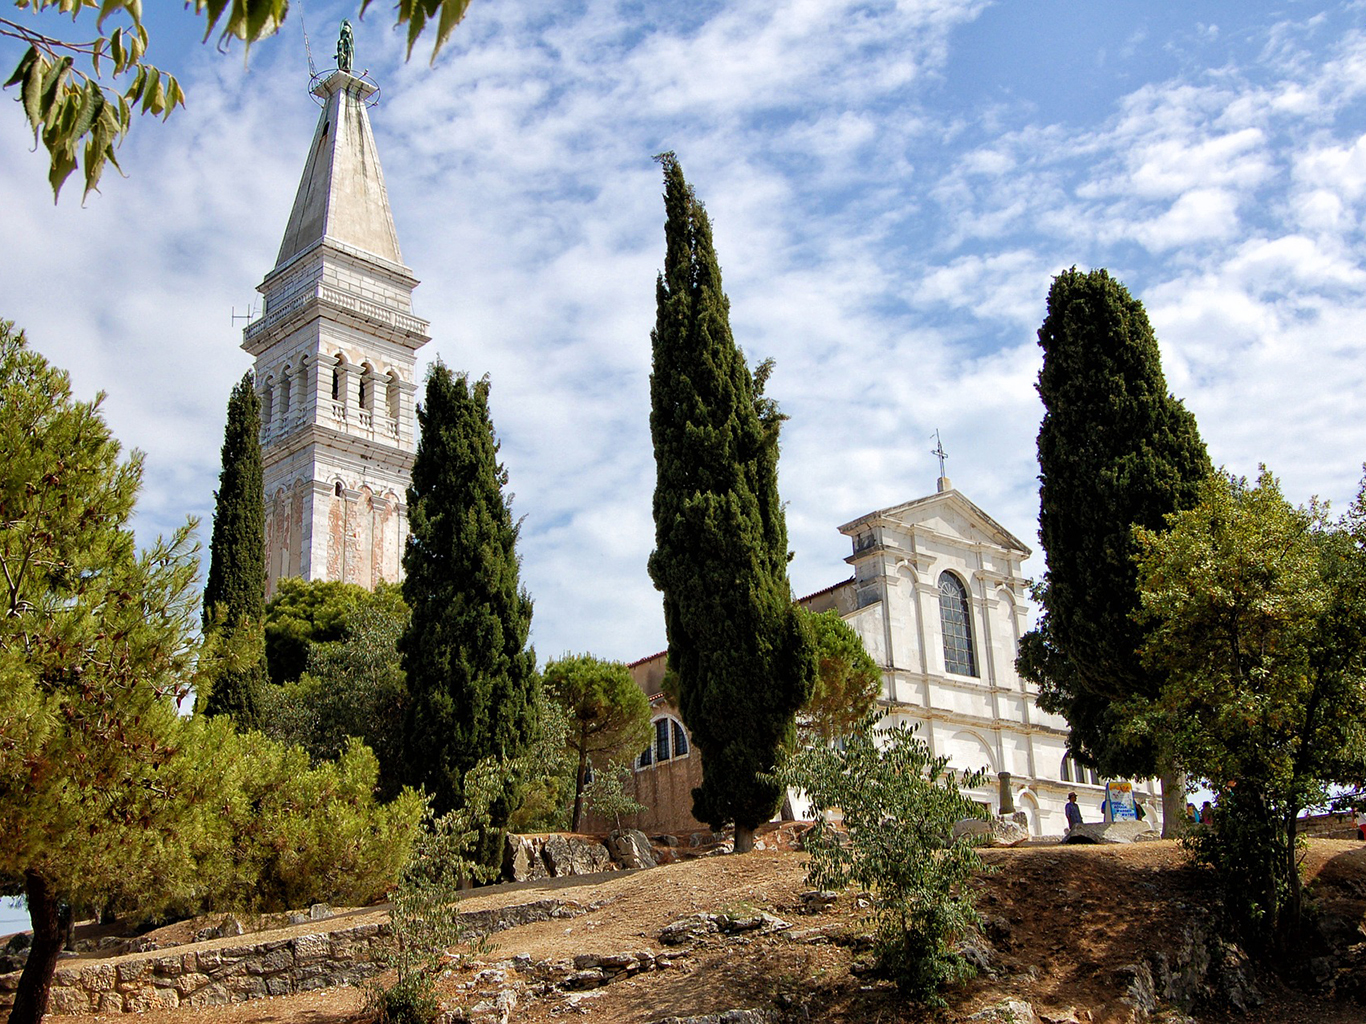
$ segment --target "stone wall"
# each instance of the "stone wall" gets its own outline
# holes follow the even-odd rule
[[[108,961],[61,967],[56,971],[47,1009],[51,1014],[139,1012],[182,1006],[221,1006],[266,996],[283,995],[362,981],[384,969],[378,957],[391,932],[388,922],[375,922],[328,933],[310,933],[253,944],[179,952],[127,956]],[[16,973],[0,976],[0,1009],[12,1006],[20,975]]]

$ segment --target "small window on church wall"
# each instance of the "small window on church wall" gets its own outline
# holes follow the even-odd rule
[[[363,376],[359,383],[359,403],[361,409],[369,409],[369,390],[368,385],[369,383]]]
[[[287,367],[280,385],[280,401],[281,415],[285,416],[289,415],[291,402],[291,382],[288,375],[289,371]]]
[[[262,393],[261,404],[261,421],[264,426],[268,428],[272,421],[273,417],[273,387],[267,386]]]
[[[1060,781],[1067,782],[1072,782],[1070,767],[1068,758],[1064,757],[1060,766]]]
[[[954,574],[946,572],[941,575],[939,583],[941,617],[945,665],[946,671],[960,675],[977,676],[973,651],[969,605],[966,589]]]
[[[388,377],[387,399],[388,407],[387,414],[390,419],[397,420],[400,414],[400,391],[398,385],[399,381],[396,375],[392,373]]]
[[[340,371],[335,368],[332,371],[331,396],[332,400],[336,401],[340,399],[341,385]]]
[[[674,753],[675,757],[680,757],[689,753],[689,744],[685,733],[680,723],[676,722],[672,722]]]
[[[335,496],[339,497],[343,496],[343,485],[341,481],[336,481],[334,488],[334,492]]]

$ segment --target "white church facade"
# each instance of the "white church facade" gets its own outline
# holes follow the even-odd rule
[[[1026,580],[1021,569],[1031,550],[942,477],[936,493],[864,515],[838,528],[852,541],[853,579],[808,602],[816,611],[833,606],[856,631],[883,673],[882,703],[888,725],[912,724],[931,750],[959,770],[987,769],[988,782],[969,795],[996,813],[1003,807],[1003,785],[1016,809],[1025,813],[1032,834],[1060,834],[1067,828],[1063,809],[1069,792],[1076,792],[1086,820],[1099,821],[1105,788],[1093,770],[1083,769],[1067,757],[1067,722],[1037,707],[1037,688],[1021,678],[1014,667],[1020,638],[1029,627]],[[1160,820],[1160,792],[1153,782],[1137,782],[1134,790],[1155,821]]]
[[[1020,638],[1029,627],[1026,580],[1021,569],[1030,549],[941,476],[936,493],[866,514],[838,527],[851,541],[853,578],[798,600],[812,612],[836,611],[857,633],[884,676],[880,702],[885,725],[910,724],[935,755],[945,756],[958,771],[987,770],[988,780],[967,794],[995,814],[1002,810],[1004,788],[1014,809],[1023,812],[1033,835],[1060,835],[1067,827],[1063,808],[1070,792],[1076,792],[1086,821],[1100,821],[1104,781],[1067,757],[1067,722],[1037,707],[1037,688],[1021,678],[1014,667]],[[650,809],[632,822],[647,831],[688,831],[706,827],[691,817],[691,788],[701,782],[701,765],[678,714],[661,692],[666,655],[662,652],[631,665],[634,677],[651,699],[657,733],[650,749],[637,761],[633,781],[636,798]],[[1160,788],[1152,781],[1138,781],[1134,792],[1160,828]],[[791,794],[788,807],[799,818],[805,809],[800,794]]]
[[[323,107],[276,262],[258,288],[264,297],[261,316],[246,327],[242,347],[255,358],[255,379],[261,402],[266,524],[267,597],[283,577],[352,582],[371,588],[381,581],[397,582],[407,533],[406,496],[415,448],[414,413],[416,351],[429,340],[428,323],[413,314],[412,293],[418,282],[403,261],[368,113],[376,85],[337,69],[313,87]]]

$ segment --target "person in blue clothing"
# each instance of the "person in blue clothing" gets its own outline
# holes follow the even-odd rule
[[[1073,792],[1068,795],[1068,801],[1065,807],[1065,813],[1069,831],[1073,828],[1082,823],[1082,814],[1079,806],[1077,803],[1077,794]]]

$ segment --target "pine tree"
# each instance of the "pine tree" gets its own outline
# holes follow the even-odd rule
[[[648,563],[652,579],[663,595],[670,668],[677,674],[680,709],[703,761],[703,784],[693,791],[695,817],[717,828],[734,821],[737,853],[751,848],[754,827],[773,816],[783,792],[770,775],[783,749],[793,744],[795,714],[809,696],[817,673],[809,630],[793,605],[786,573],[788,554],[785,520],[777,485],[779,413],[771,400],[764,398],[733,340],[708,218],[672,153],[664,155],[666,260],[657,285],[657,323],[653,335],[651,428],[658,471],[654,505],[657,546]]]
[[[0,511],[0,809],[0,895],[26,895],[34,938],[9,1019],[16,1024],[38,1024],[61,950],[58,905],[93,906],[123,895],[171,891],[174,887],[173,848],[184,830],[169,762],[179,746],[177,705],[202,654],[193,632],[197,609],[198,564],[189,524],[138,556],[130,523],[141,478],[141,455],[123,459],[98,405],[73,400],[68,376],[28,348],[24,335],[0,320]]]
[[[235,386],[229,399],[222,455],[222,466],[213,523],[210,564],[204,594],[204,622],[206,632],[218,631],[225,640],[244,630],[261,631],[265,618],[264,490],[260,441],[260,404],[249,372]],[[242,728],[254,726],[258,719],[258,692],[267,677],[263,641],[252,638],[245,664],[225,670],[213,683],[201,710],[206,714],[232,714]]]
[[[497,459],[498,445],[488,411],[489,379],[473,383],[436,362],[428,376],[424,403],[418,408],[420,435],[408,497],[410,532],[404,556],[403,594],[413,612],[398,646],[410,693],[404,731],[404,766],[408,783],[426,788],[439,815],[462,806],[465,774],[487,756],[506,761],[521,757],[536,738],[537,680],[534,651],[527,645],[533,604],[519,582],[519,561],[514,547],[519,533],[504,492],[508,475]],[[510,782],[489,809],[495,828],[501,828],[516,805],[517,787]],[[485,835],[480,860],[497,856],[497,832]]]
[[[609,772],[612,765],[629,761],[652,737],[650,702],[623,663],[598,659],[590,654],[566,655],[545,665],[543,681],[548,697],[563,709],[569,726],[566,742],[574,761],[575,780],[570,826],[571,831],[578,832],[581,824],[584,796],[591,769],[598,773]]]
[[[1040,537],[1047,560],[1040,627],[1022,640],[1021,672],[1042,686],[1040,705],[1069,719],[1072,751],[1110,776],[1149,776],[1161,770],[1165,789],[1177,790],[1154,736],[1134,727],[1143,702],[1156,699],[1164,682],[1158,673],[1143,669],[1138,656],[1146,632],[1133,616],[1139,605],[1134,527],[1161,530],[1166,514],[1193,506],[1211,467],[1193,415],[1167,391],[1158,345],[1142,304],[1103,269],[1084,273],[1073,268],[1055,277],[1048,298],[1048,313],[1037,335],[1045,357],[1037,386],[1046,411],[1038,437],[1041,490]],[[1164,807],[1183,808],[1184,793],[1171,792]]]

